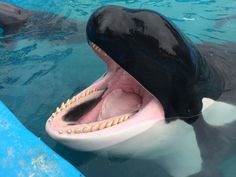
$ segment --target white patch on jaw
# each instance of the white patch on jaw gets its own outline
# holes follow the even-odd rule
[[[203,110],[202,108],[203,111],[213,104],[215,101],[215,100],[208,98],[203,98],[202,102],[203,104]]]
[[[144,159],[153,161],[157,163],[165,169],[166,169],[168,173],[175,177],[186,177],[192,174],[198,173],[201,169],[202,161],[199,148],[197,142],[195,133],[193,127],[181,120],[177,120],[169,123],[165,123],[165,121],[157,122],[151,127],[136,136],[131,137],[124,141],[104,149],[103,152],[110,152],[117,155],[122,156],[131,157],[140,159]]]
[[[136,158],[146,159],[151,160],[157,163],[165,169],[171,175],[175,177],[186,177],[190,175],[195,174],[201,171],[202,167],[202,160],[199,147],[197,143],[196,136],[195,132],[192,126],[188,124],[181,120],[177,120],[169,123],[165,123],[164,121],[156,122],[153,126],[146,130],[136,136],[131,137],[127,139],[127,140],[106,148],[105,151],[113,152],[114,154],[128,156]],[[213,99],[203,98],[203,116],[206,122],[212,125],[223,125],[232,121],[236,120],[236,106],[229,104],[212,100]]]
[[[203,112],[202,110],[204,120],[209,124],[211,125],[218,126],[222,126],[228,123],[230,123],[236,120],[236,106],[227,103],[216,101],[213,100],[208,98],[204,98],[203,101]]]

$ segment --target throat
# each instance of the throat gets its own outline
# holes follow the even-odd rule
[[[121,115],[129,113],[133,113],[138,112],[139,108],[140,109],[142,102],[142,98],[138,95],[134,93],[130,93],[125,91],[121,89],[115,89],[110,92],[109,95],[107,95],[102,104],[102,107],[98,117],[98,120],[102,120]]]
[[[141,110],[144,105],[144,99],[147,104],[147,100],[151,98],[149,94],[145,90],[138,82],[125,71],[121,68],[114,71],[109,71],[106,76],[107,82],[100,86],[102,88],[96,88],[99,90],[103,88],[106,88],[102,95],[98,99],[98,97],[91,98],[91,100],[87,100],[84,104],[81,104],[71,110],[67,115],[71,115],[71,112],[75,112],[74,118],[68,118],[71,120],[75,120],[77,124],[86,124],[90,123],[103,121],[109,119],[126,115],[131,116],[135,114]]]
[[[99,120],[103,120],[112,117],[124,114],[129,113],[131,114],[136,112],[140,109],[142,102],[142,97],[143,95],[141,91],[141,87],[137,82],[136,80],[132,78],[129,74],[122,69],[119,69],[113,77],[108,84],[108,88],[107,92],[104,96],[104,100],[102,104],[101,110],[99,114]]]

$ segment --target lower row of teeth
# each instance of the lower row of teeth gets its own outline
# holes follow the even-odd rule
[[[104,121],[100,123],[97,123],[93,125],[86,125],[75,128],[74,129],[70,128],[69,128],[65,130],[59,130],[58,133],[61,134],[65,133],[69,134],[76,133],[74,134],[87,133],[92,132],[100,130],[111,127],[118,124],[123,122],[127,120],[128,120],[129,116],[130,115],[126,115],[119,117],[112,120]]]
[[[72,129],[70,128],[66,130],[59,130],[58,133],[60,134],[65,133],[70,134],[75,133],[77,134],[82,133],[86,133],[95,131],[100,130],[111,127],[118,124],[123,122],[127,120],[130,116],[130,114],[126,114],[116,118],[101,122],[97,122],[96,124],[92,125],[85,125],[83,128],[82,126]],[[66,103],[63,102],[61,106],[56,108],[56,111],[52,114],[48,120],[49,124],[56,116],[56,115],[67,108],[71,107],[71,105],[78,101],[80,99],[90,95],[91,94],[99,90],[95,89],[89,89],[87,90],[86,90],[77,96],[72,97],[72,99],[68,99]]]

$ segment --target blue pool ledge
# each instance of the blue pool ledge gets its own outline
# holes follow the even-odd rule
[[[57,154],[52,150],[44,143],[23,126],[9,109],[0,101],[0,176],[15,177],[43,177],[47,176],[56,177],[68,177],[66,176],[75,177],[84,177],[78,170]]]

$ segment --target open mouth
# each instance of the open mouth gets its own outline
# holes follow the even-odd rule
[[[90,45],[96,53],[107,65],[107,73],[103,75],[100,79],[84,90],[61,104],[51,116],[48,120],[46,127],[47,132],[52,136],[67,136],[85,136],[89,134],[96,135],[108,134],[114,133],[120,130],[125,129],[138,123],[141,123],[146,120],[154,119],[157,121],[164,119],[164,112],[162,106],[158,100],[153,96],[127,72],[114,62],[111,57],[95,44],[93,42],[89,42]]]

